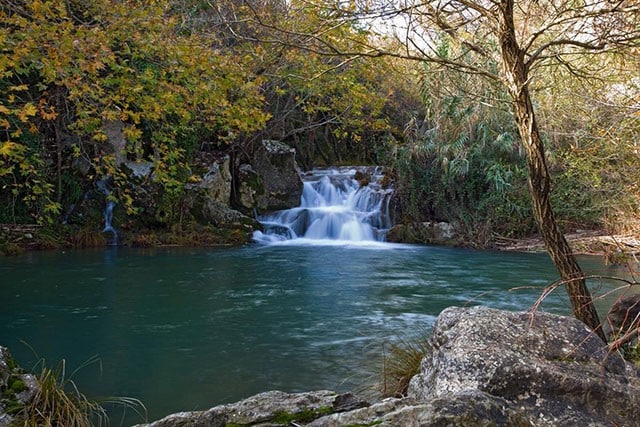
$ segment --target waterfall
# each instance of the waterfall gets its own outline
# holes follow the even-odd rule
[[[303,192],[300,206],[295,208],[258,216],[258,220],[264,225],[264,232],[254,232],[254,240],[261,243],[273,243],[294,240],[348,242],[369,242],[384,241],[386,233],[392,224],[389,212],[389,205],[392,189],[384,188],[380,185],[383,170],[379,167],[361,168],[339,168],[317,169],[303,175]],[[362,180],[355,179],[357,173]]]
[[[105,225],[102,231],[104,233],[110,232],[112,234],[112,238],[109,242],[110,245],[118,245],[118,237],[116,229],[112,226],[113,214],[113,210],[115,206],[115,202],[108,199],[111,191],[108,187],[107,182],[108,178],[104,178],[97,182],[97,187],[99,191],[105,195],[106,199],[106,204],[105,208],[103,212],[103,216]]]

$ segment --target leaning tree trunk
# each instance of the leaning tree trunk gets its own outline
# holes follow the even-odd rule
[[[502,7],[503,16],[501,34],[501,50],[503,65],[503,76],[513,101],[515,118],[526,154],[529,173],[529,182],[534,216],[544,240],[546,248],[559,273],[565,284],[572,306],[574,316],[595,331],[602,339],[606,340],[600,325],[600,321],[581,269],[567,241],[557,225],[550,201],[550,175],[546,162],[543,142],[537,124],[528,86],[528,70],[524,60],[524,54],[517,42],[513,17],[513,0],[503,0]]]

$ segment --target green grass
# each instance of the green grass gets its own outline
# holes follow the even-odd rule
[[[409,340],[400,340],[383,346],[384,351],[383,362],[383,378],[380,387],[380,392],[383,397],[402,397],[406,396],[411,378],[419,373],[420,363],[427,353],[428,354],[431,348],[426,334],[422,337]]]
[[[72,378],[81,369],[91,364],[100,362],[98,358],[93,357],[67,376],[67,367],[64,359],[51,368],[44,359],[40,359],[33,371],[37,384],[37,389],[33,397],[24,405],[14,407],[14,426],[41,426],[45,427],[64,426],[87,427],[109,425],[109,419],[103,404],[115,404],[131,410],[138,414],[146,421],[146,408],[139,400],[126,397],[114,397],[95,399],[90,399],[79,390]],[[14,381],[9,387],[19,389],[25,384],[20,381]]]

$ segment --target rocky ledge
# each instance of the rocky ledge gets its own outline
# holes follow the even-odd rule
[[[436,322],[431,339],[432,351],[422,361],[420,373],[412,379],[407,397],[368,403],[350,394],[338,394],[328,391],[289,394],[275,391],[259,394],[237,403],[218,406],[205,411],[177,413],[147,425],[151,427],[206,426],[214,427],[249,426],[397,426],[640,426],[640,369],[624,360],[616,353],[609,353],[605,344],[577,319],[538,312],[509,312],[481,307],[467,308],[450,308],[443,311]]]

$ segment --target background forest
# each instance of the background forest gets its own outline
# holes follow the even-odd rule
[[[153,162],[153,179],[167,203],[179,204],[185,184],[199,181],[212,160],[222,155],[241,156],[263,139],[280,140],[295,148],[299,165],[305,170],[320,165],[375,164],[389,166],[396,190],[397,222],[434,220],[454,223],[470,243],[487,247],[497,236],[522,237],[536,232],[528,195],[526,163],[505,91],[482,78],[431,63],[405,59],[400,46],[374,26],[353,22],[323,30],[338,48],[334,54],[314,48],[313,33],[330,9],[294,8],[295,2],[265,2],[174,0],[140,1],[92,0],[6,0],[0,10],[0,224],[40,224],[54,230],[67,220],[67,213],[106,177],[110,177],[109,199],[117,203],[121,216],[132,219],[146,215],[131,188],[123,161]],[[590,73],[577,73],[572,66],[547,67],[531,85],[553,180],[553,200],[558,220],[565,231],[594,228],[617,234],[637,230],[640,189],[640,52],[636,49],[625,54],[584,55],[573,59]],[[377,44],[398,55],[340,55],[363,42]],[[444,58],[461,54],[443,38],[438,53]],[[101,215],[74,226],[99,231]],[[291,38],[285,44],[269,29],[286,27]],[[114,149],[113,134],[124,135],[122,151]]]

